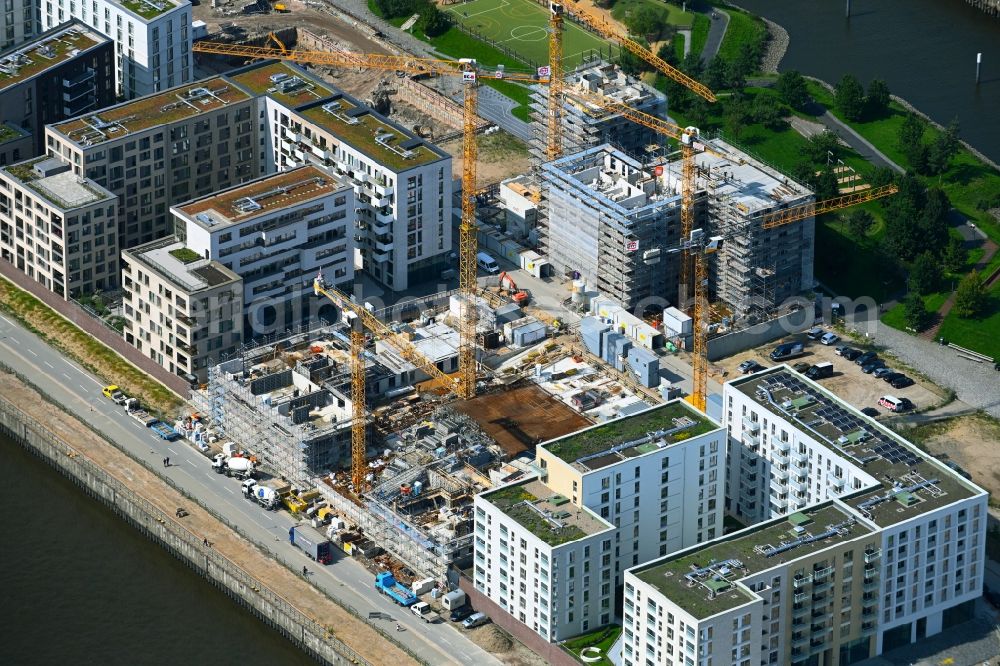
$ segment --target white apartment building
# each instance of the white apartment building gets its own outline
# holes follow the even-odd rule
[[[191,82],[193,75],[191,4],[185,0],[38,0],[40,31],[49,30],[75,17],[116,42],[115,78],[118,96],[129,99],[161,91]]]
[[[209,361],[234,352],[243,342],[243,291],[241,278],[219,262],[201,257],[176,238],[165,238],[122,252],[123,310],[126,320],[124,336],[128,342],[168,370],[193,382],[205,382],[208,374]]]
[[[505,488],[476,498],[475,587],[549,641],[561,640],[611,623],[625,568],[721,535],[725,460],[724,431],[715,423],[679,400],[635,414],[538,445],[535,463],[543,475],[516,491]],[[547,569],[559,584],[542,586],[544,579],[505,578],[512,572],[503,541],[520,543],[522,539],[532,545],[517,551],[526,561],[526,571]],[[577,529],[562,529],[561,523],[572,518]]]
[[[76,176],[65,162],[43,157],[0,168],[0,252],[2,258],[48,289],[65,298],[82,296],[116,288],[119,284],[116,209],[114,195],[90,180]]]
[[[356,264],[392,291],[404,291],[413,282],[437,278],[442,270],[453,266],[451,225],[452,191],[451,156],[363,105],[360,101],[313,77],[300,68],[280,62],[254,65],[226,75],[235,83],[257,95],[266,96],[257,112],[266,126],[270,154],[263,157],[264,164],[282,170],[309,163],[331,169],[354,183],[358,207],[357,230],[360,240]]]
[[[169,211],[170,206],[200,196],[204,196],[260,176],[257,125],[254,121],[255,99],[223,77],[215,77],[144,97],[46,127],[46,148],[49,154],[69,161],[77,175],[86,176],[110,190],[118,197],[119,245],[124,249],[164,237],[173,232],[174,222]]]
[[[626,573],[624,664],[631,666],[652,663],[847,665],[938,633],[970,617],[974,601],[982,592],[987,514],[987,493],[788,367],[782,366],[725,384],[724,416],[731,438],[730,486],[760,488],[759,477],[767,479],[767,520],[708,544],[641,566]]]

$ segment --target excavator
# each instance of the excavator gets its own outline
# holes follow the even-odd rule
[[[513,278],[505,271],[499,275],[499,290],[501,294],[509,297],[518,305],[523,307],[529,303],[530,299],[530,291],[519,289]],[[505,289],[505,282],[507,286]]]

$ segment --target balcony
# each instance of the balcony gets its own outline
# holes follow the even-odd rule
[[[813,576],[814,580],[818,580],[825,579],[834,572],[834,568],[831,565],[822,569],[817,570],[813,572]]]
[[[784,483],[776,479],[770,479],[770,488],[778,495],[786,493],[787,489]]]
[[[843,489],[845,486],[845,479],[836,477],[831,475],[832,476],[828,476],[828,485],[838,491]]]
[[[805,602],[808,598],[808,594],[804,592],[796,592],[793,597],[793,601],[800,604]]]
[[[791,462],[800,468],[804,468],[808,463],[808,455],[803,452],[794,452],[790,454]]]
[[[805,605],[793,605],[792,612],[793,617],[797,617],[802,618],[807,616],[809,611],[809,607]]]
[[[391,254],[387,252],[376,252],[371,253],[372,260],[376,263],[384,263],[388,262],[391,257]]]
[[[780,481],[785,481],[789,478],[789,474],[788,470],[778,468],[772,466],[771,471],[774,477]]]
[[[779,441],[774,444],[774,448],[775,452],[781,453],[787,455],[790,450],[790,443],[786,441]]]
[[[740,498],[749,501],[755,500],[757,492],[756,488],[749,486],[741,486],[740,491]]]
[[[778,465],[789,465],[789,457],[784,453],[779,452],[776,450],[771,453],[771,458],[774,463]]]
[[[881,549],[870,551],[866,551],[864,558],[866,563],[871,563],[877,561],[881,556]]]
[[[176,316],[177,320],[182,323],[189,327],[194,325],[195,323],[194,319],[191,317],[177,312]]]
[[[394,248],[394,244],[391,240],[386,242],[376,240],[374,244],[375,249],[380,252],[392,252]]]
[[[748,434],[750,433],[744,433],[743,437],[743,441],[745,445],[755,452],[757,451],[760,445],[760,439],[758,435]]]
[[[787,508],[788,504],[788,500],[780,498],[772,497],[770,500],[771,504],[775,506],[779,511],[783,511]]]
[[[741,466],[743,470],[749,473],[756,471],[758,464],[758,457],[749,457],[745,456],[741,458]]]
[[[880,586],[878,579],[865,579],[862,587],[864,592],[876,592],[879,590]]]
[[[810,574],[802,577],[793,579],[793,586],[797,589],[809,584],[812,582],[813,578]]]
[[[745,418],[743,420],[743,429],[745,433],[756,434],[760,432],[760,426],[759,422],[754,422],[749,419]]]
[[[808,486],[807,482],[801,481],[793,477],[788,483],[789,489],[799,493],[806,493],[808,490]]]
[[[876,624],[873,620],[872,622],[866,622],[862,623],[861,634],[864,636],[872,635],[875,631]]]
[[[806,634],[793,635],[791,641],[791,645],[794,647],[801,648],[808,644],[810,639]]]
[[[178,342],[177,345],[180,349],[191,355],[195,355],[198,353],[196,346],[195,346],[180,342]]]

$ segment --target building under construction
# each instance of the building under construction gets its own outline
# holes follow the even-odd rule
[[[663,299],[676,303],[680,253],[672,252],[680,243],[681,162],[658,158],[644,164],[607,144],[543,164],[540,174],[548,190],[548,218],[545,224],[549,260],[560,273],[577,273],[592,286],[630,310],[665,306]],[[763,214],[811,202],[814,193],[772,168],[720,140],[712,140],[711,147],[730,159],[702,152],[695,156],[697,178],[694,228],[704,227],[727,238],[712,264],[709,289],[739,319],[765,319],[781,301],[813,287],[814,218],[808,218],[772,229],[763,229]]]
[[[661,118],[667,116],[667,100],[665,95],[636,78],[627,75],[616,65],[599,61],[582,64],[565,76],[564,99],[561,122],[564,153],[569,154],[608,143],[629,155],[650,157],[660,152],[665,139],[652,130],[625,118],[620,114],[600,108],[583,101],[577,93],[581,92],[600,95],[607,99],[626,104],[633,109]],[[535,86],[532,96],[532,155],[540,160],[544,158],[546,142],[548,86]]]

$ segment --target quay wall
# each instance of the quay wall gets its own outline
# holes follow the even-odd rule
[[[73,447],[40,424],[4,396],[0,396],[0,430],[78,485],[90,496],[102,502],[147,537],[164,548],[249,610],[265,623],[278,631],[303,651],[319,662],[335,666],[370,663],[322,627],[226,557],[212,549],[206,549],[201,538],[119,481],[92,461],[76,452]]]

